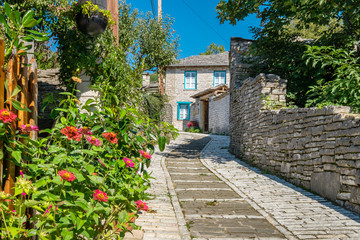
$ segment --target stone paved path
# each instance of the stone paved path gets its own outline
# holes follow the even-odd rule
[[[195,136],[185,144],[170,153],[166,160],[167,168],[171,176],[188,227],[190,232],[190,236],[195,239],[204,238],[223,238],[227,239],[232,238],[252,238],[269,237],[279,239],[283,239],[284,235],[280,232],[272,225],[247,202],[227,185],[200,163],[200,153],[205,146],[211,139],[210,137],[197,136]]]
[[[127,239],[161,240],[182,239],[249,239],[360,239],[360,217],[317,196],[271,175],[263,174],[258,170],[240,161],[228,152],[229,137],[197,134],[182,134],[164,154],[156,154],[153,160],[151,169],[156,177],[149,192],[158,195],[156,199],[149,201],[150,212],[142,214],[136,223],[142,227],[144,232],[143,237]]]

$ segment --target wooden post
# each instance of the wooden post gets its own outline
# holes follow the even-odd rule
[[[118,5],[118,1],[116,0],[107,0],[107,10],[109,10],[114,21],[115,21],[115,25],[111,26],[113,33],[116,38],[116,42],[118,45],[119,39],[118,31],[119,25],[119,16]]]
[[[161,22],[162,16],[162,0],[158,0],[158,21]]]
[[[5,65],[5,47],[4,40],[0,38],[0,109],[2,109],[4,108],[5,94],[4,89],[5,85],[5,73],[4,69]],[[0,159],[0,190],[4,190],[2,189],[3,185],[3,177],[4,159],[3,142],[0,142],[0,154],[1,152]]]

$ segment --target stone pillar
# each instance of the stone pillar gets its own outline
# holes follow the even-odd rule
[[[236,108],[236,104],[238,100],[236,96],[236,90],[241,86],[245,79],[246,79],[250,76],[249,71],[250,64],[244,63],[244,55],[248,50],[249,47],[253,41],[248,39],[245,39],[237,37],[232,37],[230,43],[229,65],[230,73],[230,91],[229,118],[230,140],[231,138],[229,151],[233,152],[234,148],[233,144],[237,142],[236,136],[240,135],[239,134],[240,128],[236,124],[238,118]]]

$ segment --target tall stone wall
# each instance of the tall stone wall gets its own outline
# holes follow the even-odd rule
[[[229,133],[229,105],[230,97],[229,93],[224,93],[220,95],[219,96],[210,98],[209,103],[209,130],[211,133],[228,135]]]
[[[234,116],[231,120],[233,124],[230,130],[231,140],[231,151],[260,168],[285,178],[295,184],[311,190],[349,209],[360,213],[360,115],[349,114],[349,107],[333,106],[320,109],[312,108],[269,110],[269,108],[284,105],[286,90],[286,81],[275,75],[260,74],[256,77],[245,80],[239,89],[237,88],[232,100],[234,102],[232,111]]]

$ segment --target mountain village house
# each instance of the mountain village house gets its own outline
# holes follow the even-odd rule
[[[188,57],[180,60],[176,63],[166,67],[165,90],[168,97],[168,104],[166,112],[166,120],[172,124],[181,131],[186,129],[188,121],[197,121],[200,127],[203,131],[207,131],[221,133],[228,133],[228,129],[229,97],[227,92],[230,80],[229,67],[229,53],[225,52],[214,55],[200,55]]]

